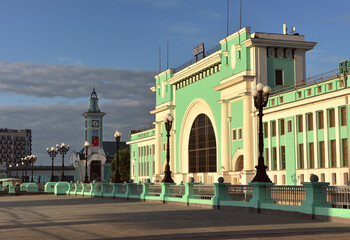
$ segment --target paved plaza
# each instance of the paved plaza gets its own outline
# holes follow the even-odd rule
[[[26,196],[12,196],[0,197],[0,238],[5,240],[14,239],[126,239],[253,239],[329,239],[334,237],[338,239],[350,239],[350,225],[330,222],[323,222],[299,218],[272,215],[241,212],[230,210],[212,210],[200,208],[150,202],[128,201],[122,199],[96,198],[74,196],[28,195]]]

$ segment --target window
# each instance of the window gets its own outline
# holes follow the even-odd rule
[[[283,85],[283,71],[281,70],[277,70],[276,68],[275,73],[275,84],[278,85]]]
[[[280,127],[281,135],[285,135],[285,128],[284,119],[281,119],[280,122]]]
[[[301,174],[300,177],[300,183],[303,183],[304,181],[304,174]]]
[[[347,118],[346,113],[347,115],[346,109],[345,107],[341,107],[340,112],[341,110],[341,126],[346,126],[347,124]]]
[[[322,90],[321,86],[318,86],[317,89],[317,93],[321,93],[322,91]]]
[[[348,165],[348,142],[347,138],[343,138],[345,139],[342,139],[342,154],[343,156],[342,161],[343,159],[342,165],[343,167],[347,167]]]
[[[301,98],[302,97],[302,93],[300,92],[298,92],[298,98]]]
[[[303,144],[299,144],[299,169],[304,169],[304,151]]]
[[[312,95],[311,94],[311,89],[308,89],[307,92],[308,92],[308,96]]]
[[[238,131],[238,140],[241,140],[242,138],[242,128],[239,128]]]
[[[322,141],[319,143],[320,147],[320,168],[325,168],[325,148],[324,141]]]
[[[280,97],[280,103],[283,103],[283,97]]]
[[[302,115],[298,115],[300,116],[297,116],[298,120],[298,132],[303,132],[303,122]]]
[[[282,185],[285,185],[286,183],[286,176],[284,173],[282,176]]]
[[[336,173],[332,173],[332,185],[336,185],[337,183]]]
[[[318,114],[318,129],[324,129],[324,116],[323,111],[320,111],[316,114]]]
[[[276,135],[276,121],[273,121],[271,122],[272,126],[272,137],[275,137]]]
[[[325,174],[323,173],[321,173],[321,182],[325,182]]]
[[[266,121],[264,124],[264,138],[267,138],[268,136],[268,124]]]
[[[313,143],[309,143],[309,153],[310,167],[312,170],[315,166],[314,161],[314,143],[312,142]]]
[[[275,99],[271,99],[271,105],[275,105]]]
[[[348,173],[344,173],[344,185],[348,185],[349,179]]]
[[[292,132],[292,121],[290,120],[287,121],[287,128],[288,126],[287,130],[289,132],[287,133]]]
[[[313,129],[313,115],[314,114],[310,113],[308,114],[307,115],[308,121],[308,125],[307,128],[308,126],[308,131],[312,131]]]
[[[332,87],[332,83],[331,83],[329,84],[328,85],[328,90],[332,90],[333,88]]]
[[[285,150],[285,146],[281,146],[281,153],[282,167],[281,165],[282,170],[285,170],[286,168],[286,161]]]
[[[265,165],[267,166],[267,170],[269,170],[269,148],[265,148]]]
[[[336,167],[336,141],[334,140],[329,141],[331,142],[331,167]]]
[[[277,151],[276,147],[273,147],[273,170],[277,170]]]
[[[344,87],[344,82],[341,80],[339,83],[339,87]]]
[[[328,113],[329,113],[329,127],[335,127],[335,111],[334,109],[330,109]]]
[[[236,129],[233,129],[232,132],[232,139],[233,141],[237,139],[236,134]]]
[[[216,155],[216,140],[214,130],[211,122],[209,118],[204,114],[200,114],[194,121],[190,132],[189,147],[189,172],[217,172]]]

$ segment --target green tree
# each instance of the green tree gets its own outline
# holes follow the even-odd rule
[[[125,182],[123,181],[129,182],[130,178],[130,151],[127,147],[126,149],[119,150],[119,162],[118,166],[119,174],[121,182]],[[116,168],[117,155],[115,154],[111,164],[111,176],[110,176],[112,180],[114,179]]]

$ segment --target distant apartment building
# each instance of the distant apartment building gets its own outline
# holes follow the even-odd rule
[[[0,128],[0,162],[2,167],[6,167],[10,164],[16,163],[20,163],[21,159],[26,156],[31,155],[32,147],[32,143],[31,130],[27,129],[19,130],[15,129]]]

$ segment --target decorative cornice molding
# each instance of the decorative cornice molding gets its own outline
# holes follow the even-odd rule
[[[225,82],[213,88],[216,91],[221,91],[225,89],[233,86],[242,82],[247,81],[253,81],[255,78],[255,76],[250,76],[244,75],[242,76],[237,76],[239,77],[233,76],[231,77],[226,80],[225,81]]]
[[[275,47],[290,48],[303,49],[307,51],[313,49],[317,42],[294,41],[288,40],[265,39],[260,38],[250,38],[242,42],[243,43],[245,47]]]

